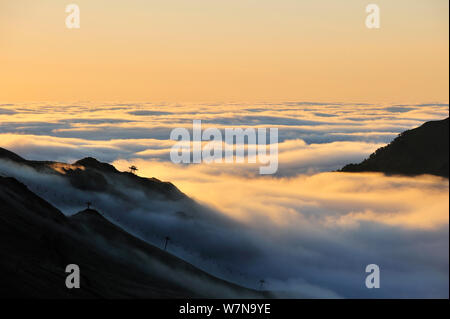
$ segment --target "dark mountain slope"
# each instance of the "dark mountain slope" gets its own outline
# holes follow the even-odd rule
[[[443,120],[426,122],[420,127],[403,132],[387,146],[380,148],[367,159],[359,164],[349,164],[342,168],[342,172],[363,172],[367,171],[380,172],[388,174],[401,174],[408,175],[431,174],[449,178],[449,118]]]
[[[109,164],[100,162],[94,158],[88,157],[70,164],[48,161],[41,161],[27,160],[10,151],[0,147],[0,159],[9,161],[18,164],[28,166],[39,172],[57,175],[68,179],[71,184],[76,188],[81,190],[103,192],[108,192],[120,197],[115,188],[118,183],[138,189],[150,196],[158,196],[164,199],[175,200],[188,199],[183,193],[170,182],[163,182],[155,178],[143,178],[129,172],[120,172],[113,166]]]
[[[25,162],[27,161],[18,155],[6,149],[0,147],[0,158],[8,159],[12,161],[19,162]]]
[[[67,214],[71,214],[82,209],[88,201],[108,217],[119,223],[125,228],[136,227],[133,212],[137,211],[149,214],[161,214],[174,216],[180,219],[194,219],[218,222],[234,226],[231,220],[199,204],[187,196],[171,183],[152,178],[141,177],[130,172],[121,172],[108,163],[103,163],[92,157],[87,157],[70,164],[60,162],[27,160],[6,149],[0,148],[0,176],[13,177],[25,184],[35,193],[60,208]],[[142,232],[149,233],[151,238],[146,238],[147,241],[155,240],[156,237],[166,236],[170,229],[163,229],[150,224],[140,228]],[[187,243],[185,239],[180,238],[181,242]],[[148,229],[152,228],[153,235]]]
[[[126,185],[138,186],[145,191],[155,192],[161,194],[168,199],[175,200],[185,198],[187,197],[170,182],[163,182],[155,178],[146,178],[140,177],[130,172],[120,172],[113,166],[107,163],[103,163],[92,157],[88,157],[81,160],[77,161],[71,166],[66,166],[63,170],[70,178],[73,185],[81,189],[89,189],[101,191],[107,190],[110,187],[108,179],[103,175],[113,176],[115,180],[120,179]]]
[[[33,193],[24,185],[12,178],[0,177],[0,297],[71,298],[75,297],[90,298],[168,298],[191,297],[262,297],[259,293],[224,281],[209,275],[178,258],[131,235],[108,221],[95,210],[86,210],[68,218],[47,202]],[[81,289],[69,289],[65,288],[65,267],[71,263],[79,265],[81,272]]]

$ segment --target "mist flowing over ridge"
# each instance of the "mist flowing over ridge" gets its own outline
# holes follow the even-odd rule
[[[275,178],[261,178],[250,181],[224,175],[214,178],[214,186],[207,189],[212,201],[220,204],[228,199],[223,194],[236,199],[221,208],[196,202],[177,190],[174,196],[165,193],[173,191],[173,186],[150,178],[150,184],[129,172],[119,172],[110,165],[90,158],[68,164],[43,161],[28,161],[8,151],[1,150],[0,173],[4,176],[13,176],[66,214],[73,215],[84,210],[88,201],[108,220],[134,236],[155,246],[162,247],[165,235],[170,237],[169,252],[210,274],[243,286],[257,289],[259,280],[265,279],[267,287],[277,296],[322,298],[355,297],[380,297],[362,286],[360,281],[365,265],[376,261],[383,266],[384,289],[383,296],[444,296],[448,290],[448,255],[441,253],[448,250],[448,183],[436,177],[387,177],[374,173],[323,173],[286,180]],[[421,272],[422,284],[419,288],[411,279]],[[192,176],[191,167],[182,171],[187,177]],[[201,174],[197,177],[202,180],[207,177]],[[146,170],[141,162],[138,169]]]
[[[129,234],[119,227],[106,220],[100,213],[92,209],[86,209],[68,218],[50,204],[30,191],[27,187],[13,178],[0,177],[0,273],[0,296],[11,298],[148,298],[178,298],[209,297],[236,298],[263,297],[264,294],[232,284],[209,275],[178,258]],[[70,264],[75,264],[81,268],[81,282],[80,289],[66,289],[64,283],[66,274],[65,267]]]

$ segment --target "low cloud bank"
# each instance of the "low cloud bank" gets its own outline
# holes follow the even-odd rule
[[[281,103],[180,105],[146,103],[107,105],[4,105],[0,113],[2,146],[28,159],[72,162],[89,155],[125,171],[132,163],[138,167],[140,175],[170,181],[200,203],[167,201],[149,197],[124,185],[116,185],[123,197],[104,193],[86,193],[71,187],[64,178],[40,173],[0,160],[0,173],[16,177],[68,215],[84,208],[88,200],[109,219],[149,242],[162,247],[165,236],[170,236],[169,250],[208,272],[249,287],[258,288],[260,279],[266,280],[266,288],[278,291],[280,296],[299,297],[358,297],[367,298],[431,297],[448,298],[449,279],[448,180],[430,176],[410,177],[387,177],[380,174],[360,174],[328,173],[352,162],[358,162],[405,130],[416,127],[426,121],[448,117],[448,104],[428,103],[405,105],[384,105],[301,102],[293,101]],[[173,165],[168,156],[173,141],[167,140],[173,127],[192,127],[192,119],[200,119],[205,126],[215,126],[221,129],[231,126],[252,127],[279,127],[279,169],[276,176],[259,177],[257,165],[194,164],[190,165]],[[366,264],[379,264],[381,271],[381,288],[368,290],[364,285]]]
[[[72,213],[82,209],[87,198],[108,218],[144,240],[162,247],[164,235],[170,236],[169,251],[211,273],[248,287],[257,288],[260,279],[266,280],[266,288],[277,291],[280,296],[324,298],[349,297],[448,297],[448,180],[430,176],[412,178],[402,177],[386,177],[380,174],[323,173],[292,178],[254,177],[250,179],[226,174],[211,174],[207,165],[180,167],[172,164],[140,160],[115,163],[120,168],[132,163],[139,165],[141,174],[150,176],[157,172],[163,177],[170,174],[173,182],[203,205],[157,200],[122,185],[115,185],[126,196],[122,198],[104,193],[86,193],[72,188],[63,178],[16,167],[9,162],[0,161],[0,172],[17,177],[65,212]],[[365,266],[373,262],[381,267],[382,288],[377,290],[364,288]]]

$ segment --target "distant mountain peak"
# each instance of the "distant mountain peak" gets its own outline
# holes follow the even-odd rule
[[[403,132],[389,144],[377,150],[366,159],[358,164],[349,164],[343,167],[340,171],[347,172],[382,172],[388,174],[413,175],[430,174],[449,178],[449,118],[446,119],[437,121],[430,121],[425,123],[419,127]]]
[[[88,208],[84,210],[79,212],[72,216],[82,215],[93,216],[97,217],[104,218],[101,213],[100,214],[97,210],[90,208]]]
[[[6,159],[20,164],[29,166],[41,172],[49,171],[53,173],[58,173],[62,177],[67,178],[75,188],[87,191],[93,191],[110,192],[117,196],[119,190],[117,184],[120,183],[124,186],[141,190],[152,196],[152,193],[159,193],[168,199],[175,200],[186,198],[186,195],[170,182],[164,182],[152,177],[152,178],[141,177],[130,172],[119,172],[113,165],[102,162],[92,157],[86,157],[71,164],[49,161],[45,161],[27,160],[12,152],[0,147],[0,159]]]
[[[112,165],[98,161],[98,160],[92,157],[86,157],[82,159],[75,162],[74,165],[81,165],[87,167],[93,168],[105,171],[114,172],[118,172],[116,168]]]

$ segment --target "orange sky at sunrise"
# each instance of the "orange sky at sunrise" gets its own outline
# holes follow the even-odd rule
[[[300,99],[319,101],[382,101],[411,103],[430,101],[448,102],[449,69],[448,14],[448,0],[376,1],[381,11],[381,29],[366,29],[365,24],[367,1],[351,1],[245,0],[212,1],[208,0],[100,1],[77,0],[81,15],[81,29],[69,29],[65,28],[65,6],[71,2],[52,0],[36,1],[28,0],[8,1],[0,0],[0,102],[29,101],[101,101],[105,100],[186,101],[259,101]]]

